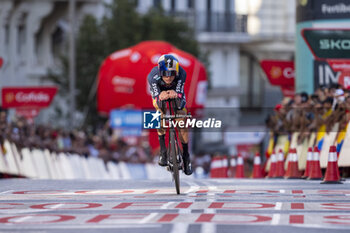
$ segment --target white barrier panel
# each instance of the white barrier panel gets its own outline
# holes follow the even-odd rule
[[[128,164],[124,162],[116,163],[109,161],[106,165],[102,159],[91,157],[86,158],[77,154],[69,155],[62,153],[57,154],[48,150],[34,149],[32,151],[28,148],[24,148],[19,152],[14,144],[12,148],[11,148],[10,142],[8,145],[7,155],[13,155],[6,159],[11,159],[12,167],[12,173],[9,172],[7,164],[8,162],[0,152],[0,171],[9,174],[16,175],[20,173],[13,173],[15,168],[19,166],[21,170],[21,174],[29,178],[50,179],[142,179],[146,178],[151,179],[162,179],[167,178],[171,179],[170,173],[163,167],[161,167],[156,164]]]
[[[5,158],[5,154],[3,154],[3,152],[1,148],[0,149],[0,173],[8,173],[9,171],[8,172],[8,167],[7,162]]]
[[[55,153],[57,152],[52,152],[51,155],[51,157],[54,163],[55,169],[56,167],[57,175],[58,179],[65,179],[64,169],[63,169],[59,155],[59,154]]]
[[[83,157],[82,159],[81,157],[81,165],[85,175],[86,179],[92,179],[94,178],[92,173],[94,172],[90,170],[89,163],[87,158]]]
[[[48,167],[48,163],[46,161],[45,155],[42,150],[38,149],[33,149],[32,151],[32,155],[33,157],[38,170],[37,171],[40,179],[50,179],[51,177],[50,172]]]
[[[119,171],[120,169],[121,179],[131,179],[131,175],[129,171],[125,162],[119,162],[118,165]]]
[[[49,179],[55,179],[55,177],[57,177],[51,157],[50,151],[47,149],[43,150],[40,150],[44,161],[46,165],[46,168],[47,174],[49,177]]]
[[[59,179],[59,172],[57,170],[55,162],[54,157],[47,148],[43,152],[45,156],[46,162],[47,160],[48,170],[49,170],[51,179]]]
[[[50,169],[53,169],[54,179],[64,179],[64,175],[62,169],[60,165],[59,156],[54,152],[50,152],[48,151],[45,153],[49,152],[50,154],[51,166],[53,167]]]
[[[88,157],[87,160],[88,164],[88,168],[91,172],[91,177],[92,175],[91,179],[95,179],[100,176],[99,172],[96,168],[95,161],[95,159],[91,157]]]
[[[111,179],[111,177],[106,168],[106,166],[103,160],[101,159],[97,159],[97,165],[100,171],[101,177],[103,179]]]
[[[118,165],[115,163],[111,161],[110,161],[108,162],[107,163],[107,167],[110,175],[112,179],[121,179],[121,174],[120,176]]]
[[[156,164],[146,164],[145,166],[147,174],[147,178],[150,179],[158,179],[162,178],[169,177],[171,176],[169,172],[167,171],[165,167],[162,167]]]
[[[74,179],[74,174],[73,169],[70,163],[70,161],[66,154],[64,153],[60,153],[59,156],[60,165],[64,175],[63,179]]]
[[[308,138],[305,138],[302,143],[298,144],[297,148],[298,160],[298,169],[301,170],[305,170],[306,167],[307,157],[308,148],[309,140]]]
[[[23,162],[23,158],[19,152],[16,145],[14,143],[10,143],[10,144],[14,158],[19,172],[18,175],[22,176],[26,176],[25,175],[23,172],[23,166],[24,166]]]
[[[50,152],[47,149],[47,153],[46,150],[40,150],[41,156],[46,166],[46,171],[47,179],[54,179],[55,173],[54,175],[54,170],[52,168],[53,165],[52,164]]]
[[[350,155],[349,157],[350,151],[350,122],[349,122],[347,127],[347,131],[344,140],[339,156],[338,165],[341,167],[349,167],[350,165]]]
[[[92,179],[110,179],[110,177],[105,167],[103,160],[98,158],[92,157],[88,157],[88,162],[90,171],[92,171]]]
[[[323,141],[322,148],[320,151],[320,162],[321,168],[326,168],[328,163],[329,150],[331,145],[334,145],[336,138],[339,126],[339,123],[336,123],[330,133],[326,134],[324,137]]]
[[[6,140],[4,142],[4,147],[6,151],[4,158],[6,162],[4,163],[7,164],[8,172],[9,174],[18,175],[19,173],[19,169],[17,159],[13,153],[10,142]]]
[[[74,179],[80,179],[84,178],[84,176],[82,168],[80,164],[79,165],[79,160],[80,160],[78,156],[74,154],[68,154],[68,156],[67,157],[70,162],[72,169]]]
[[[74,169],[76,172],[75,174],[76,178],[83,179],[87,179],[90,177],[91,177],[89,169],[86,168],[88,168],[86,158],[77,154],[74,154],[70,156],[70,157],[74,165]]]
[[[37,170],[33,161],[31,153],[29,148],[23,148],[21,151],[22,157],[22,161],[23,167],[22,165],[23,173],[24,175],[29,178],[38,178]]]

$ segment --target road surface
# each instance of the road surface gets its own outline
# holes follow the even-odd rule
[[[183,177],[181,185],[181,195],[176,195],[173,183],[167,179],[153,180],[34,180],[24,179],[6,179],[0,180],[0,232],[24,232],[28,233],[41,232],[140,232],[144,233],[171,232],[205,233],[210,232],[301,232],[350,232],[350,182],[345,180],[344,184],[332,185],[323,185],[318,181],[271,179],[190,179]]]

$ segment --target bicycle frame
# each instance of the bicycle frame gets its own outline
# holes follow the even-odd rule
[[[183,168],[184,164],[182,158],[182,152],[179,146],[178,140],[175,128],[172,124],[170,124],[171,126],[169,130],[169,137],[168,152],[167,150],[168,156],[168,170],[172,173],[173,181],[175,181],[175,185],[177,193],[178,194],[180,194],[180,189],[179,170],[185,169]],[[169,100],[167,100],[169,112],[171,116],[174,115],[174,117],[169,117],[164,119],[169,119],[169,121],[175,120],[176,118],[176,108],[172,105],[176,105],[173,99]]]

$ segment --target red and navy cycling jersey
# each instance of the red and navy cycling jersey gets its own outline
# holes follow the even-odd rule
[[[159,99],[159,96],[162,91],[173,90],[177,93],[178,97],[181,101],[181,106],[178,107],[181,108],[181,109],[185,107],[186,103],[186,99],[184,91],[184,87],[186,79],[186,73],[184,69],[180,66],[179,69],[179,73],[175,78],[171,85],[167,85],[159,75],[158,67],[156,65],[151,71],[148,76],[148,81],[152,98],[157,100],[158,103]]]

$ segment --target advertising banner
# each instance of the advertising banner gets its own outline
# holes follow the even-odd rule
[[[142,128],[143,121],[142,116],[142,111],[138,110],[132,110],[126,109],[128,110],[112,110],[110,114],[110,123],[112,128]]]
[[[294,66],[294,62],[292,61],[269,60],[268,60],[262,60],[260,64],[266,75],[271,85],[286,86],[294,86],[295,77]]]
[[[295,73],[294,62],[292,61],[270,60],[263,60],[260,64],[268,79],[271,85],[280,86],[283,96],[289,97],[293,97],[295,93]]]
[[[97,99],[98,110],[100,114],[109,114],[111,110],[118,108],[153,109],[152,99],[150,95],[149,86],[147,77],[153,67],[157,66],[157,61],[161,55],[171,53],[178,57],[180,66],[185,70],[187,75],[185,89],[188,108],[194,109],[193,114],[198,110],[203,109],[204,107],[207,84],[206,83],[207,77],[205,69],[203,65],[200,61],[190,54],[178,49],[169,43],[161,41],[144,41],[132,47],[117,51],[113,53],[105,59],[100,68],[98,76]]]
[[[295,93],[295,87],[293,86],[281,86],[281,89],[283,96],[288,97],[294,97]]]
[[[49,87],[6,87],[2,88],[2,107],[5,108],[22,108],[20,107],[43,108],[48,107],[51,103],[57,91],[57,87]]]
[[[112,110],[110,113],[110,124],[111,128],[116,129],[120,129],[122,130],[121,134],[123,135],[121,136],[141,136],[142,130],[143,119],[142,116],[142,111],[140,110],[132,110],[126,109],[128,110]]]
[[[16,108],[16,115],[19,116],[25,117],[27,119],[32,119],[36,117],[40,113],[40,109],[36,108]]]
[[[329,86],[333,84],[340,84],[344,87],[348,89],[350,88],[350,60],[333,60],[319,61],[315,60],[314,63],[314,78],[315,88],[317,88],[321,86]]]
[[[297,23],[301,22],[314,20],[335,19],[341,19],[348,18],[350,13],[350,2],[347,0],[299,0],[297,7]]]
[[[316,59],[331,59],[329,58],[338,59],[350,59],[350,29],[308,29],[310,28],[302,30],[302,35],[305,41]]]

